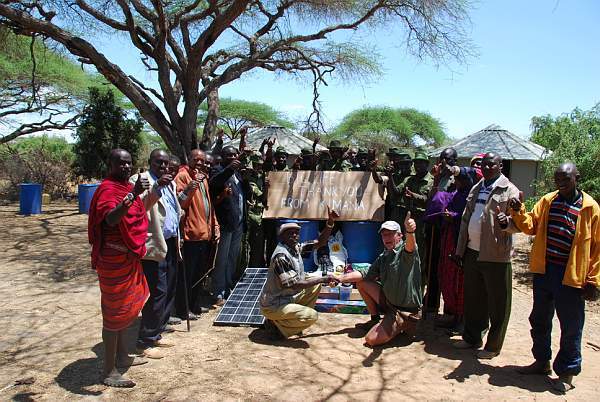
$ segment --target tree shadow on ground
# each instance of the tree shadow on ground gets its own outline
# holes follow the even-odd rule
[[[433,324],[425,323],[422,337],[425,352],[446,359],[460,361],[459,365],[448,374],[444,375],[444,379],[449,380],[455,380],[461,383],[465,382],[470,376],[481,376],[488,375],[488,384],[500,387],[515,387],[536,393],[548,392],[555,393],[549,385],[547,376],[529,376],[518,374],[516,365],[496,366],[484,363],[476,358],[476,351],[472,349],[463,350],[457,349],[452,346],[459,339],[451,339],[440,331],[433,330]]]
[[[531,273],[528,268],[529,264],[529,251],[518,249],[516,249],[514,254],[512,258],[513,264],[513,277],[519,285],[523,285],[532,288],[532,281],[533,277]]]
[[[96,357],[79,359],[69,364],[62,369],[56,377],[55,380],[59,386],[73,394],[90,396],[97,396],[102,394],[102,391],[88,389],[99,384],[101,370],[103,349],[102,341],[91,349],[96,355]]]

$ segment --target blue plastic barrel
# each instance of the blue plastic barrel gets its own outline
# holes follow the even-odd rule
[[[20,186],[20,215],[26,215],[41,214],[42,198],[42,185],[34,183],[22,183],[18,186]]]
[[[296,223],[301,225],[300,234],[300,242],[304,242],[317,239],[319,235],[319,221],[296,220],[290,219],[283,219],[277,221],[277,231],[281,225],[285,223]],[[312,272],[317,268],[311,253],[310,257],[303,258],[304,268],[306,272]]]
[[[348,253],[348,258],[350,263],[372,263],[383,250],[383,245],[378,231],[381,225],[381,222],[342,222],[342,233],[344,237],[344,244]]]
[[[94,193],[98,187],[100,183],[95,183],[91,184],[80,184],[78,187],[78,197],[79,213],[88,214],[91,201]]]

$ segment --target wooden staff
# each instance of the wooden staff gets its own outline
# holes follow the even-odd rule
[[[426,321],[427,314],[428,302],[430,294],[429,284],[431,275],[431,267],[433,243],[434,227],[432,223],[431,228],[431,233],[429,243],[429,251],[427,265],[427,285],[426,283],[427,288],[427,292],[425,295],[424,305],[422,317]]]

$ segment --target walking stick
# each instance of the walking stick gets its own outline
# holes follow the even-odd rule
[[[218,242],[215,242],[213,247],[211,249],[211,255],[209,256],[209,260],[211,264],[211,265],[207,272],[197,281],[192,285],[191,289],[193,289],[205,279],[214,270],[216,263],[216,257],[218,250]]]
[[[425,321],[427,316],[428,303],[430,292],[429,286],[431,275],[431,267],[433,243],[434,227],[432,223],[431,228],[431,233],[429,243],[429,251],[427,265],[427,282],[426,284],[427,288],[427,292],[425,295],[423,314],[422,316]]]
[[[190,315],[189,303],[188,299],[187,280],[187,271],[185,262],[184,258],[182,258],[178,253],[179,258],[179,262],[180,264],[183,268],[183,280],[184,294],[185,302],[186,314],[187,332],[190,332],[191,327],[189,315]]]

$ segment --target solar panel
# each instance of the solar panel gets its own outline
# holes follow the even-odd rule
[[[261,326],[265,320],[264,316],[260,313],[259,298],[267,279],[268,268],[247,268],[244,274],[235,287],[217,316],[213,323],[215,325],[226,325],[239,326],[243,325],[250,326]]]

